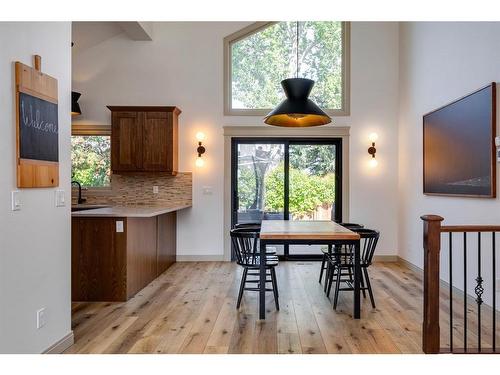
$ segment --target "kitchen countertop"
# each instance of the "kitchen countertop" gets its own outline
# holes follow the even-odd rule
[[[72,212],[72,217],[140,217],[145,217],[143,218],[153,217],[191,207],[191,204],[173,204],[175,205],[157,206],[116,206],[78,211]]]

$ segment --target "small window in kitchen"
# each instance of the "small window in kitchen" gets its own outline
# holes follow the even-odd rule
[[[110,187],[110,162],[111,156],[110,135],[110,131],[108,127],[95,127],[73,126],[71,142],[72,179],[81,183],[82,187],[92,187],[103,188]]]

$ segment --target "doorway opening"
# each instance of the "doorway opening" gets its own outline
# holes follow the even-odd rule
[[[232,138],[231,151],[231,224],[257,222],[264,220],[328,220],[342,222],[342,138],[318,138],[272,138]],[[322,257],[319,246],[298,245],[294,246],[283,245],[276,248],[282,259],[314,259]]]

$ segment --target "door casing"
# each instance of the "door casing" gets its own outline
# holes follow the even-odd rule
[[[349,212],[350,204],[349,173],[350,126],[324,126],[308,128],[282,128],[270,126],[244,126],[239,125],[235,126],[223,126],[224,147],[224,223],[221,229],[224,246],[223,255],[216,259],[231,261],[231,242],[229,234],[231,227],[232,206],[231,195],[231,152],[232,138],[267,138],[271,137],[280,138],[309,138],[317,140],[327,138],[342,138],[342,222],[350,221]]]

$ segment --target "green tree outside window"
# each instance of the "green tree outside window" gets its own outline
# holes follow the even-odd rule
[[[72,179],[80,182],[82,186],[91,187],[105,187],[110,185],[110,136],[72,136],[71,143],[72,175]]]
[[[296,22],[279,22],[244,38],[232,44],[231,53],[231,68],[232,108],[239,109],[267,109],[274,108],[284,97],[280,83],[283,79],[297,76],[297,63]],[[315,85],[310,96],[313,101],[321,107],[327,109],[338,109],[342,108],[343,83],[342,76],[343,43],[342,38],[342,22],[308,22],[299,22],[299,46],[298,77],[314,79]]]

